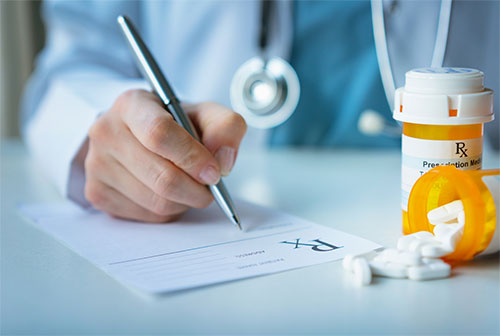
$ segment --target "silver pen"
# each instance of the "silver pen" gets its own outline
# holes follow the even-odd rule
[[[172,114],[177,123],[187,130],[191,136],[201,143],[198,135],[191,121],[182,108],[179,101],[155,60],[131,22],[126,16],[118,16],[117,20],[128,43],[134,54],[137,64],[143,75],[149,82],[155,92],[160,98],[168,111]],[[208,186],[217,203],[229,219],[241,230],[240,221],[233,204],[230,196],[221,179],[217,184]]]

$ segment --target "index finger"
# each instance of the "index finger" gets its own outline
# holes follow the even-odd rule
[[[151,93],[144,91],[134,91],[130,93],[135,96],[124,100],[129,103],[121,109],[122,113],[122,119],[136,138],[149,150],[167,159],[180,168],[197,181],[203,184],[216,184],[220,178],[220,170],[217,162],[210,152],[199,142],[192,137],[186,130],[176,123],[171,114],[166,111],[158,97]]]

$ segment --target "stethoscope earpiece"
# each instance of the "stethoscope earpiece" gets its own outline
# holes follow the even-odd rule
[[[298,103],[300,94],[300,86],[298,76],[290,64],[281,58],[275,57],[266,61],[260,57],[254,57],[243,64],[236,72],[231,83],[230,94],[231,103],[234,110],[241,114],[249,125],[258,128],[272,128],[286,121],[293,113]]]

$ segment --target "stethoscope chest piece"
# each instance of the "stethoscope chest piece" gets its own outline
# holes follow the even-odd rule
[[[298,76],[290,64],[281,58],[275,57],[271,58],[266,61],[260,57],[254,57],[243,64],[236,72],[231,83],[230,94],[231,103],[234,110],[243,116],[248,125],[258,128],[272,128],[286,121],[293,113],[298,103],[300,94],[300,86]]]

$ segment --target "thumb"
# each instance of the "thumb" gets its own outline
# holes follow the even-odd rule
[[[240,115],[230,109],[218,104],[209,102],[193,105],[185,105],[186,110],[200,133],[200,137],[202,142],[213,155],[218,162],[221,169],[221,174],[225,176],[229,174],[234,165],[240,144],[247,128],[245,121]]]

